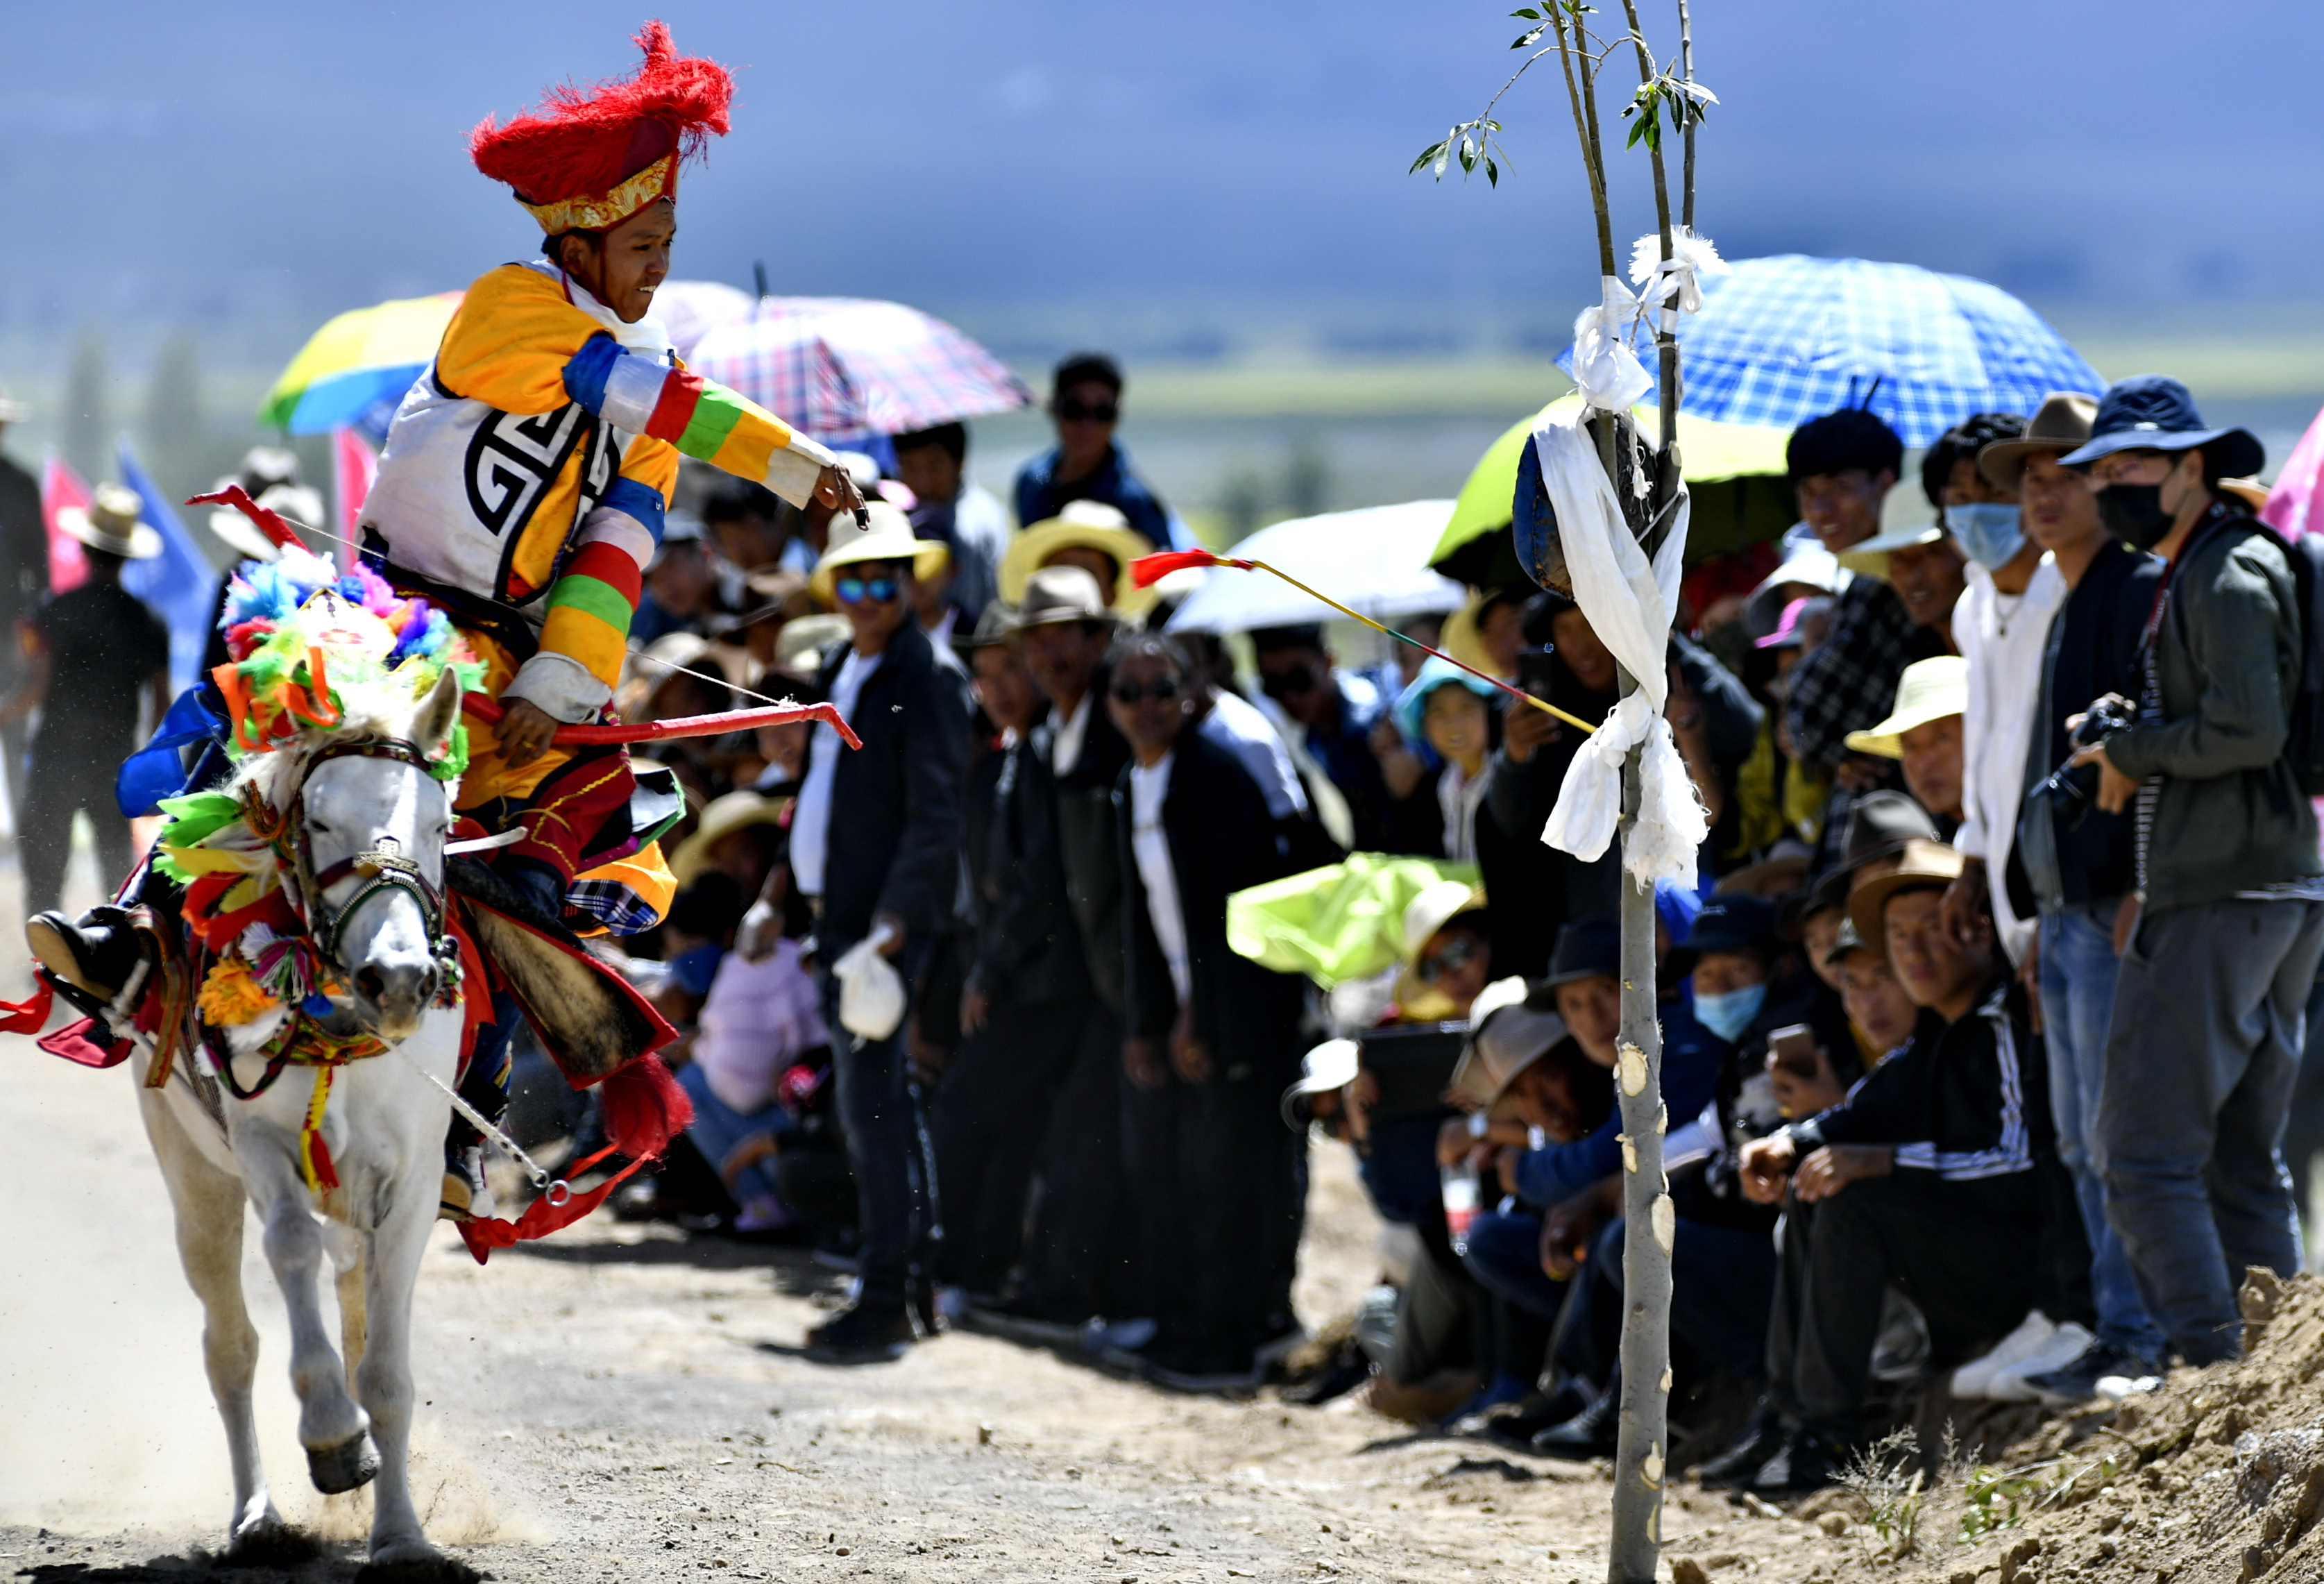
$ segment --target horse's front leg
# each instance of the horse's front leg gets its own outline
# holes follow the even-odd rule
[[[249,1554],[281,1539],[288,1530],[272,1503],[259,1451],[253,1406],[253,1386],[260,1340],[247,1311],[241,1272],[244,1194],[241,1181],[206,1159],[173,1110],[167,1093],[139,1088],[140,1110],[171,1198],[181,1266],[204,1311],[203,1348],[206,1369],[227,1440],[235,1492],[235,1509],[229,1530],[229,1559]]]
[[[236,1154],[261,1216],[265,1253],[285,1301],[291,1336],[291,1381],[301,1405],[299,1432],[316,1488],[328,1495],[352,1490],[372,1480],[379,1462],[364,1416],[347,1392],[345,1371],[325,1323],[318,1283],[325,1257],[323,1233],[295,1160],[296,1142],[269,1128],[247,1130],[235,1139]]]
[[[413,1397],[410,1355],[414,1288],[435,1218],[440,1186],[432,1153],[395,1185],[393,1204],[372,1236],[363,1264],[367,1331],[364,1350],[355,1374],[357,1390],[369,1418],[381,1458],[368,1557],[374,1564],[392,1565],[433,1561],[440,1555],[427,1541],[410,1491],[408,1464]]]

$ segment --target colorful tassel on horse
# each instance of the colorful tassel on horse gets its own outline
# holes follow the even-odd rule
[[[626,1063],[604,1080],[600,1088],[602,1117],[608,1140],[624,1155],[634,1161],[659,1159],[694,1117],[692,1102],[668,1066],[657,1055],[646,1054]]]
[[[310,1191],[319,1194],[337,1189],[341,1183],[320,1129],[337,1067],[327,1065],[317,1068],[314,1087],[300,1138],[300,1154],[302,1174]]]

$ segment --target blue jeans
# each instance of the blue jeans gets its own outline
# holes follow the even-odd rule
[[[765,1156],[730,1172],[726,1163],[744,1143],[765,1135],[779,1138],[796,1128],[796,1120],[779,1102],[771,1099],[752,1113],[737,1112],[716,1096],[699,1064],[691,1062],[677,1074],[678,1082],[693,1101],[696,1115],[686,1131],[713,1169],[718,1172],[736,1203],[746,1205],[751,1200],[777,1198],[774,1157]]]
[[[2107,1059],[2107,1039],[2120,963],[2111,942],[2116,903],[2079,904],[2040,917],[2039,973],[2052,1110],[2059,1157],[2070,1173],[2091,1252],[2091,1283],[2098,1339],[2153,1361],[2163,1357],[2164,1339],[2145,1311],[2126,1248],[2107,1218],[2102,1171],[2092,1137]]]
[[[2305,1011],[2324,946],[2324,902],[2232,899],[2174,908],[2143,918],[2122,960],[2107,1044],[2107,1070],[2094,1127],[2109,1218],[2127,1250],[2149,1312],[2188,1361],[2200,1366],[2239,1357],[2242,1325],[2236,1291],[2249,1266],[2295,1273],[2301,1259],[2292,1184],[2278,1149],[2304,1042]]]
[[[933,1157],[918,1084],[911,1076],[903,1044],[908,1019],[886,1039],[870,1042],[845,1031],[839,1018],[839,984],[827,968],[853,942],[825,939],[826,965],[817,967],[827,1025],[833,1035],[837,1104],[859,1197],[859,1301],[882,1307],[902,1304],[912,1286],[929,1278],[929,1246],[940,1237]],[[891,961],[908,987],[915,983],[927,954],[924,943],[914,940]]]

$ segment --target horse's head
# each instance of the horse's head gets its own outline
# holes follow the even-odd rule
[[[321,739],[309,755],[300,798],[307,855],[320,896],[309,898],[309,925],[351,989],[355,1014],[367,1029],[384,1040],[398,1041],[412,1033],[441,989],[437,936],[444,879],[444,848],[452,816],[450,788],[413,760],[430,760],[440,755],[459,720],[461,682],[448,670],[429,693],[404,711],[346,724]]]

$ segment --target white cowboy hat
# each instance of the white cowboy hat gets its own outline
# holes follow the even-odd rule
[[[1849,733],[1843,740],[1849,751],[1895,759],[1903,757],[1902,736],[1908,732],[1950,716],[1961,716],[1967,708],[1969,661],[1961,656],[1938,656],[1909,665],[1901,673],[1889,717],[1865,730]]]
[[[1567,1027],[1557,1013],[1536,1010],[1526,1005],[1530,988],[1522,977],[1511,977],[1490,984],[1477,996],[1470,1013],[1471,1036],[1449,1086],[1477,1109],[1490,1112],[1499,1105],[1514,1079],[1566,1036]]]
[[[157,530],[139,520],[143,503],[136,493],[115,483],[97,485],[89,507],[64,506],[55,514],[59,527],[88,548],[127,560],[149,560],[161,554],[163,543]]]
[[[864,562],[910,560],[915,579],[931,579],[949,562],[949,549],[943,542],[916,538],[905,512],[891,504],[877,498],[868,501],[862,523],[846,511],[835,514],[829,525],[827,545],[810,579],[809,590],[825,606],[835,603],[835,582],[838,568]]]

